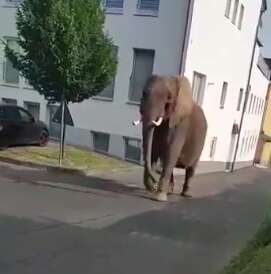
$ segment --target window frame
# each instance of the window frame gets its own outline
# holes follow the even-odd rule
[[[105,154],[108,154],[109,153],[110,141],[110,136],[111,138],[110,134],[102,132],[96,131],[91,131],[92,135],[93,143],[93,147],[94,151]],[[96,147],[95,136],[99,136],[97,135],[102,135],[108,137],[106,146],[106,150],[101,149]]]
[[[2,97],[1,99],[2,103],[6,105],[10,105],[17,106],[18,104],[18,100],[13,98]]]
[[[192,90],[192,96],[194,101],[201,106],[203,105],[205,94],[207,80],[207,76],[204,74],[197,71],[194,71],[193,73]],[[195,80],[196,76],[202,77],[200,78],[203,79],[202,83],[203,83],[201,87],[200,94],[196,96],[198,98],[195,98],[194,87],[195,89]]]
[[[154,66],[156,53],[155,49],[136,48],[135,48],[133,48],[133,58],[131,74],[129,80],[129,86],[128,99],[128,103],[133,104],[139,105],[140,103],[140,99],[137,102],[137,100],[133,98],[134,90],[134,85],[136,66],[136,52],[139,51],[148,51],[153,53],[152,67],[152,71],[150,77],[153,73]]]
[[[243,155],[244,150],[245,146],[244,148],[245,144],[245,138],[243,135],[240,149],[239,156],[242,157]]]
[[[96,96],[92,97],[93,99],[98,100],[112,102],[114,101],[115,89],[115,85],[116,83],[117,71],[116,74],[114,78],[108,86],[98,94]],[[112,96],[105,96],[106,92],[104,95],[103,92],[107,91],[105,90],[109,88],[109,87],[112,88]],[[118,46],[114,46],[114,50],[116,50],[116,53],[118,57],[118,52],[119,48]]]
[[[26,111],[30,113],[33,118],[38,121],[40,120],[41,110],[41,104],[38,102],[28,101],[24,101],[23,104],[24,104],[24,108]],[[34,115],[29,111],[28,107],[31,106],[31,105],[37,107],[38,107],[38,117],[34,117]]]
[[[232,0],[226,0],[226,7],[225,11],[224,16],[229,19],[230,17],[232,5]]]
[[[20,72],[13,67],[12,63],[4,54],[3,65],[2,83],[5,85],[17,87],[21,86],[20,85]],[[14,72],[17,72],[16,78],[18,78],[18,81],[15,82],[7,81],[7,66],[8,62],[10,63],[11,67]],[[9,41],[16,42],[18,47],[18,52],[20,52],[18,43],[18,39],[17,37],[5,36],[4,35],[4,39],[7,44],[8,44]]]
[[[123,137],[124,143],[124,157],[127,161],[135,163],[140,164],[142,159],[142,140],[141,140],[137,138],[129,137],[125,136]],[[128,153],[127,148],[128,150],[128,146],[133,147],[136,149],[139,149],[139,159],[133,159],[128,157]],[[134,141],[138,143],[138,147],[130,145],[129,146],[129,141]]]
[[[242,4],[241,3],[239,11],[238,24],[237,26],[239,30],[242,30],[244,17],[245,13],[245,6]]]
[[[252,103],[253,99],[253,94],[251,93],[250,95],[248,109],[247,113],[250,114],[251,112]]]
[[[124,6],[124,0],[120,0],[122,1],[122,7],[108,7],[108,5],[107,5],[109,0],[104,0],[105,13],[106,12],[108,14],[123,14]]]
[[[242,104],[244,95],[244,89],[242,88],[240,88],[239,93],[237,105],[237,111],[240,111],[241,109]]]
[[[145,1],[143,0],[137,0],[136,14],[135,15],[149,16],[156,17],[159,15],[160,8],[161,2],[160,4],[160,0],[158,0],[158,8],[156,9],[150,9],[142,8],[141,5],[142,1]]]
[[[216,152],[217,145],[218,141],[218,137],[215,136],[211,139],[210,148],[209,158],[214,159]]]
[[[228,89],[228,82],[224,81],[222,85],[222,89],[220,99],[220,109],[224,109],[226,101]]]
[[[231,20],[232,24],[236,25],[237,15],[238,15],[239,3],[240,5],[239,0],[234,0],[234,4],[232,14],[232,18]]]

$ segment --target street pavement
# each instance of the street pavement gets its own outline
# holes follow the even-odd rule
[[[200,175],[194,178],[191,191],[192,199],[182,199],[178,194],[183,177],[178,177],[178,186],[175,194],[171,196],[168,203],[163,204],[152,201],[142,187],[142,169],[122,173],[112,172],[98,176],[80,176],[48,172],[42,169],[28,168],[0,163],[0,274],[74,274],[78,273],[101,274],[207,274],[217,273],[245,244],[257,230],[269,206],[271,197],[271,171],[267,169],[248,168],[237,171],[233,174],[219,173]]]

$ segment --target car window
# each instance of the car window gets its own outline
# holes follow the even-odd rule
[[[33,117],[27,112],[22,109],[18,109],[20,116],[22,121],[26,122],[30,122],[33,121]]]
[[[0,107],[0,120],[4,120],[5,118],[5,112],[3,107]]]
[[[17,108],[15,107],[5,107],[5,118],[8,120],[14,121],[18,121],[21,120],[21,117]]]

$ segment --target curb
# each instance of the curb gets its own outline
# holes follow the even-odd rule
[[[87,174],[87,172],[83,170],[72,168],[63,167],[57,166],[48,165],[44,164],[34,163],[29,161],[25,161],[16,159],[13,159],[8,157],[0,156],[0,161],[3,162],[20,166],[28,167],[32,167],[42,169],[46,169],[47,171],[54,172],[65,173],[73,175],[77,175],[86,176]]]
[[[117,168],[110,170],[105,171],[105,170],[100,171],[90,170],[86,170],[75,168],[71,168],[58,166],[54,166],[45,164],[33,163],[33,162],[15,159],[3,156],[0,156],[0,162],[4,162],[9,164],[13,164],[19,166],[29,167],[41,169],[45,169],[49,172],[62,173],[73,175],[84,176],[90,176],[102,174],[106,172],[122,172],[134,170],[136,168],[123,168],[117,169]]]

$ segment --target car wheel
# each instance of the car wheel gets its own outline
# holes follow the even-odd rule
[[[49,140],[49,135],[47,131],[45,130],[43,130],[40,135],[39,141],[39,145],[42,146],[46,146],[48,144]]]

